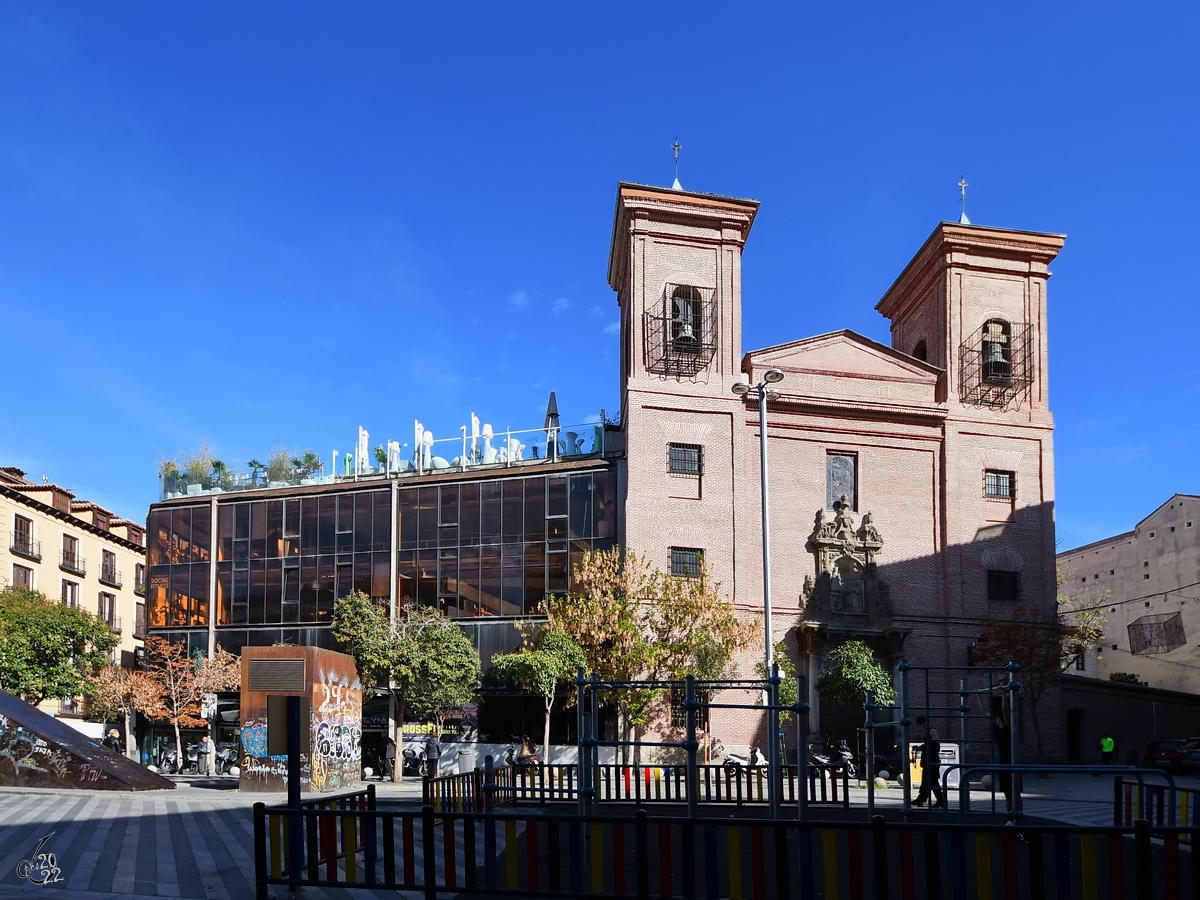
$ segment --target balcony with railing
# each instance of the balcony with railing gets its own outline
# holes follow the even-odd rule
[[[82,716],[86,713],[86,704],[83,698],[64,698],[59,701],[59,715]]]
[[[60,557],[60,568],[65,571],[72,573],[81,577],[86,576],[86,566],[85,561],[81,554],[74,552],[62,551]]]
[[[170,468],[161,474],[161,499],[371,480],[418,478],[431,474],[536,466],[605,455],[606,449],[606,425],[618,424],[602,412],[594,421],[576,425],[558,425],[557,414],[544,428],[499,431],[473,417],[470,427],[461,425],[458,437],[436,439],[418,423],[411,444],[391,440],[370,449],[367,431],[361,431],[357,448],[343,454],[335,452],[330,466],[315,456],[291,460],[289,464],[267,465],[248,472],[235,472],[222,466],[203,473]]]
[[[99,581],[103,584],[109,586],[119,589],[122,587],[122,579],[121,572],[114,567],[102,566],[99,577]]]
[[[146,637],[146,623],[145,610],[143,605],[139,604],[135,616],[135,621],[133,637],[140,639]]]
[[[13,532],[10,550],[13,554],[35,561],[41,561],[42,557],[40,541],[33,540],[29,536],[19,532]]]

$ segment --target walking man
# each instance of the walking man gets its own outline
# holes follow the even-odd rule
[[[1106,731],[1100,741],[1100,748],[1104,766],[1110,765],[1115,752],[1115,742],[1110,733]]]
[[[929,808],[938,808],[942,806],[943,798],[940,782],[940,742],[937,729],[929,728],[926,732],[921,756],[922,782],[918,796],[914,802],[914,806],[922,806],[928,801],[932,792],[934,801]]]

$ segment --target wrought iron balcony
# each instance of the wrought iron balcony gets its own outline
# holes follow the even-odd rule
[[[122,587],[121,573],[114,568],[102,567],[99,577],[101,583],[118,589]]]
[[[60,568],[67,571],[82,577],[86,575],[86,566],[85,561],[81,554],[62,551],[60,559]]]
[[[143,638],[146,636],[145,617],[144,609],[140,604],[136,612],[133,636],[136,638]]]
[[[15,554],[36,561],[41,561],[42,558],[40,541],[33,540],[19,533],[14,533],[10,547],[10,551]]]

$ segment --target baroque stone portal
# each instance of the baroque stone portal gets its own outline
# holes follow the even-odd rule
[[[806,621],[818,623],[843,623],[871,627],[890,622],[892,611],[888,586],[877,574],[875,558],[883,546],[883,540],[868,511],[856,529],[848,496],[842,495],[832,521],[824,508],[817,512],[814,530],[808,541],[808,549],[814,554],[816,574],[805,578],[803,596]]]

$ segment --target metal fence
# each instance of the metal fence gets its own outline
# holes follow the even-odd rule
[[[560,815],[539,810],[491,812],[382,811],[370,808],[367,793],[311,803],[299,809],[254,805],[254,850],[257,898],[267,898],[270,885],[378,888],[422,892],[431,900],[440,892],[497,896],[751,898],[874,898],[908,900],[923,898],[1180,898],[1200,891],[1200,855],[1180,851],[1180,833],[1191,839],[1200,828],[1155,828],[1142,819],[1132,827],[1046,827],[932,823],[824,823],[758,819],[657,817],[640,808],[633,817]]]

